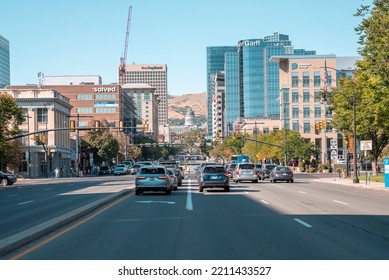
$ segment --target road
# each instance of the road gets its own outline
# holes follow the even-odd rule
[[[7,237],[59,216],[65,214],[74,209],[82,206],[119,190],[130,188],[130,184],[134,182],[134,178],[126,175],[126,179],[111,176],[109,177],[71,178],[51,179],[37,179],[33,180],[19,181],[12,187],[3,188],[0,192],[0,240]]]
[[[273,183],[265,182],[232,184],[230,193],[217,190],[205,190],[203,194],[198,192],[198,186],[192,175],[183,181],[183,186],[169,196],[153,193],[136,196],[132,192],[106,207],[66,227],[61,228],[49,235],[5,257],[6,258],[42,260],[53,259],[68,260],[118,260],[123,259],[146,260],[198,260],[285,259],[289,260],[342,259],[389,259],[389,192],[374,191],[313,181],[309,176],[296,176],[295,183]]]

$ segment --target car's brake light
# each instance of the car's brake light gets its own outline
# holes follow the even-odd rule
[[[166,176],[159,176],[156,178],[161,179],[166,179],[168,177]]]
[[[276,175],[279,175],[281,173],[279,172],[275,172]]]
[[[144,176],[138,176],[135,178],[141,180],[142,179],[146,179],[146,177]]]

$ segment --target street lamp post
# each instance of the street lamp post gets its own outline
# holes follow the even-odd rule
[[[356,100],[354,95],[353,104],[353,132],[354,130],[353,137],[353,174],[354,172],[353,179],[353,183],[359,183],[359,181],[357,169],[357,145],[356,140],[357,142],[356,131]]]
[[[357,145],[356,140],[357,142],[356,129],[356,97],[354,96],[352,101],[353,107],[353,153],[353,183],[359,183],[359,181],[357,169],[358,166],[357,161]],[[341,74],[344,78],[345,74],[344,73],[332,67],[325,66],[330,69],[331,69]],[[348,169],[348,164],[346,164],[346,169]],[[320,67],[320,68],[324,68],[324,67]]]

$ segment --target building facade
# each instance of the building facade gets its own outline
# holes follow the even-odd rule
[[[25,122],[20,126],[21,134],[36,133],[20,138],[21,144],[21,150],[24,156],[19,172],[19,174],[27,178],[32,178],[53,177],[56,168],[62,171],[62,176],[69,176],[76,160],[75,153],[71,146],[70,131],[66,129],[68,126],[68,118],[72,107],[69,98],[52,89],[9,89],[3,90],[14,98],[19,106],[23,108],[25,118]],[[47,130],[59,129],[55,131],[47,131]]]
[[[212,46],[207,48],[207,78],[206,76],[207,84],[207,119],[208,117],[207,126],[207,135],[211,136],[213,132],[212,129],[213,125],[212,116],[212,92],[211,88],[212,80],[212,76],[221,71],[224,71],[225,67],[225,57],[226,53],[236,53],[237,49],[236,46]]]
[[[125,76],[125,80],[124,84],[147,84],[154,88],[155,88],[155,94],[158,101],[158,121],[159,125],[167,124],[168,116],[168,112],[167,95],[168,91],[167,74],[167,64],[127,64],[125,70],[126,68]]]
[[[101,76],[95,75],[66,75],[64,76],[44,76],[44,84],[47,85],[100,85],[102,84],[102,80]]]
[[[4,37],[0,35],[0,88],[2,88],[8,85],[10,85],[10,56],[9,41]]]
[[[212,104],[212,141],[219,141],[225,137],[227,133],[227,127],[225,119],[226,114],[225,111],[225,76],[224,72],[219,72],[211,76],[212,82],[211,81]]]
[[[155,94],[155,88],[154,88],[147,84],[126,84],[122,86],[123,90],[133,99],[136,107],[137,117],[137,133],[144,133],[150,136],[153,140],[157,141],[159,133],[158,114],[158,100]]]
[[[316,55],[312,56],[275,56],[270,59],[279,63],[280,79],[280,88],[279,105],[282,111],[281,118],[282,127],[291,130],[299,132],[302,137],[311,142],[321,149],[318,160],[324,163],[331,159],[331,140],[336,140],[338,144],[338,148],[335,154],[332,155],[333,159],[341,159],[344,155],[343,139],[342,134],[334,130],[331,124],[332,118],[332,112],[328,106],[322,93],[326,91],[330,91],[332,87],[336,87],[337,75],[337,60],[335,55]],[[318,125],[321,128],[317,129]]]

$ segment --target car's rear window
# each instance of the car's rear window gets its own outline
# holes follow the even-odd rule
[[[165,174],[165,169],[163,168],[143,168],[140,170],[140,174]]]
[[[224,173],[225,171],[224,167],[212,167],[208,166],[204,168],[203,172],[206,173]]]
[[[275,168],[276,166],[267,165],[265,168],[268,170],[271,170]]]
[[[254,164],[240,164],[239,167],[241,169],[254,169],[255,165],[254,167]]]
[[[277,171],[286,172],[290,172],[291,170],[289,168],[285,167],[281,167],[277,168]]]

